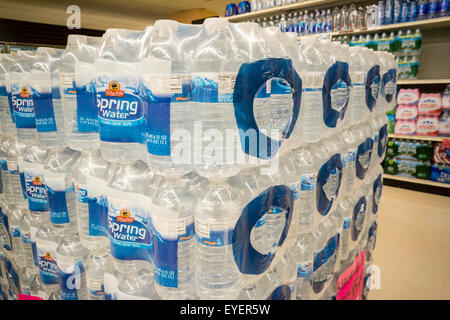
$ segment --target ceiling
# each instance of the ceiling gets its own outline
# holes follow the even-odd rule
[[[14,1],[8,0],[0,0],[0,18],[60,25],[65,25],[68,15],[65,11],[69,5],[79,5],[81,14],[81,27],[83,28],[104,30],[113,27],[117,28],[142,29],[146,26],[153,24],[154,20],[173,18],[183,22],[189,22],[193,19],[198,19],[210,16],[218,15],[223,16],[226,4],[231,0],[120,0],[27,0]]]

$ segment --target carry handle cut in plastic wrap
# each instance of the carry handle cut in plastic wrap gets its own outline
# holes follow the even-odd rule
[[[293,114],[290,126],[285,129],[282,134],[282,139],[288,139],[295,127],[300,110],[302,87],[302,80],[292,65],[292,60],[285,58],[268,58],[250,63],[245,63],[240,67],[235,84],[233,98],[235,117],[239,131],[242,151],[247,154],[262,159],[269,159],[276,155],[281,144],[281,141],[277,141],[261,133],[257,124],[254,113],[254,99],[257,94],[259,89],[271,78],[280,78],[286,81],[292,87],[293,101]],[[256,155],[253,150],[245,141],[245,132],[252,129],[256,131],[257,142]],[[268,142],[265,144],[259,142],[263,139]]]
[[[256,198],[249,202],[243,210],[241,215],[235,226],[233,234],[233,253],[235,261],[241,273],[255,275],[261,274],[269,268],[275,256],[273,253],[263,254],[258,251],[252,246],[250,235],[253,228],[262,217],[274,207],[278,207],[286,212],[286,218],[284,227],[277,245],[278,247],[282,247],[288,233],[292,219],[294,202],[293,192],[286,185],[278,185],[270,188],[263,192]]]

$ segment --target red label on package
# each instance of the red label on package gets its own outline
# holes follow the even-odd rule
[[[18,294],[18,300],[44,300],[44,299],[38,296],[34,296],[21,294]]]
[[[337,286],[337,300],[361,300],[363,290],[364,282],[365,251],[364,249],[357,258],[354,260],[353,264],[340,275],[338,279]]]
[[[442,144],[442,148],[445,149],[450,149],[450,138],[443,138]]]

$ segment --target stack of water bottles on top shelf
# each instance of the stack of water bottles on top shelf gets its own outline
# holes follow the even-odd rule
[[[361,46],[370,48],[376,51],[383,51],[388,52],[394,55],[398,65],[399,71],[398,78],[403,80],[408,79],[416,79],[419,71],[420,61],[419,57],[421,50],[423,37],[419,29],[416,29],[414,33],[408,28],[406,32],[401,30],[396,34],[392,31],[388,36],[388,33],[384,32],[380,36],[377,32],[372,36],[369,34],[366,35],[352,36],[349,42],[347,36],[338,36],[334,40],[352,46]]]
[[[35,53],[20,51],[15,55],[0,54],[1,188],[1,298],[9,299],[333,299],[342,297],[340,276],[359,256],[367,271],[372,262],[377,226],[377,214],[382,188],[382,167],[387,138],[387,120],[385,114],[395,103],[397,65],[391,54],[307,38],[300,42],[275,27],[261,28],[255,23],[232,24],[221,18],[209,18],[199,27],[162,19],[143,31],[108,29],[102,38],[69,35],[66,50],[39,47]]]

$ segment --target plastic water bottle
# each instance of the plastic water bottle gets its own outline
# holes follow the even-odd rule
[[[3,135],[8,136],[14,136],[17,134],[14,115],[13,104],[11,98],[11,90],[9,81],[11,68],[14,61],[14,56],[10,54],[2,54],[0,57],[0,120],[1,128]]]
[[[107,248],[108,241],[104,233],[96,228],[97,222],[96,218],[98,215],[96,210],[100,207],[96,204],[103,202],[101,196],[96,197],[96,191],[101,188],[101,184],[94,180],[94,188],[88,189],[88,179],[91,177],[97,178],[106,185],[108,174],[114,166],[102,158],[99,148],[92,150],[83,150],[79,159],[73,169],[73,185],[75,189],[76,205],[78,228],[80,239],[83,245],[91,250],[97,248]]]
[[[32,284],[35,276],[38,275],[38,270],[34,267],[28,267],[26,266],[21,269],[20,276],[21,293],[24,295],[32,296],[31,290]]]
[[[10,77],[9,78],[11,90],[11,99],[15,116],[15,122],[17,130],[17,134],[18,138],[28,142],[36,140],[36,130],[34,109],[30,79],[31,66],[36,62],[35,53],[31,51],[23,51],[19,50],[15,59],[15,61],[11,67]]]
[[[152,233],[150,198],[146,195],[154,179],[154,175],[143,161],[138,160],[133,162],[126,163],[122,163],[116,166],[110,175],[111,177],[106,191],[106,195],[108,208],[106,212],[105,222],[110,242],[110,250],[115,265],[120,274],[125,274],[144,266],[151,269],[154,267],[150,264],[152,261],[151,251],[153,242],[151,237]],[[108,282],[105,275],[105,289],[117,286],[121,279],[111,280],[114,282]],[[129,249],[131,245],[136,249],[130,254]],[[117,297],[117,291],[113,294]]]
[[[35,58],[35,62],[31,68],[30,79],[35,116],[35,120],[38,142],[44,146],[50,147],[55,146],[62,146],[65,142],[64,121],[59,84],[59,66],[60,60],[63,50],[43,47],[39,47],[36,52]]]
[[[294,207],[294,210],[298,211],[299,233],[306,233],[312,231],[314,219],[314,215],[316,204],[316,197],[317,175],[319,170],[320,160],[315,153],[312,152],[310,147],[302,147],[304,148],[299,148],[293,151],[293,160],[296,166],[297,175],[296,175],[299,185],[299,200]]]
[[[366,71],[365,60],[362,54],[362,47],[351,47],[349,51],[351,59],[350,70],[350,74],[352,82],[352,87],[350,95],[348,108],[346,118],[346,124],[350,126],[356,125],[362,121],[363,117],[364,111],[363,107],[365,103],[364,99],[365,95],[365,88],[364,88],[366,76]]]
[[[343,223],[341,227],[340,238],[340,252],[341,268],[345,270],[348,265],[352,263],[351,257],[349,256],[354,247],[353,248],[353,243],[351,240],[351,233],[353,214],[353,209],[356,202],[356,198],[354,194],[350,194],[342,200],[339,204],[337,209],[342,217]]]
[[[111,273],[112,265],[112,259],[110,254],[107,249],[100,248],[98,249],[93,249],[90,253],[85,262],[85,268],[88,297],[89,300],[105,300],[105,284],[104,286],[105,273]]]
[[[233,257],[232,240],[232,232],[237,221],[240,215],[237,198],[234,194],[230,186],[224,181],[217,178],[210,183],[206,191],[197,202],[194,219],[197,244],[196,267],[196,288],[197,294],[200,299],[234,299],[239,295],[240,285],[240,274]]]
[[[58,226],[67,225],[74,229],[77,229],[77,219],[75,197],[75,192],[72,180],[72,170],[80,156],[80,152],[71,149],[67,147],[51,149],[44,167],[45,172],[44,180],[48,198],[48,202],[50,213],[50,219],[52,223]]]
[[[15,203],[20,206],[27,206],[27,200],[25,184],[22,166],[23,160],[27,145],[16,138],[12,138],[10,143],[8,152],[7,156],[7,160],[10,182],[12,189]]]
[[[97,37],[90,37],[82,35],[69,35],[67,39],[67,45],[61,57],[59,77],[60,77],[60,91],[64,117],[64,124],[66,140],[69,147],[76,150],[99,148],[98,127],[98,119],[97,102],[94,82],[95,80],[95,62],[101,42],[101,38]]]
[[[208,18],[203,24],[199,35],[187,44],[192,61],[192,75],[193,79],[192,98],[197,117],[203,121],[197,123],[204,132],[210,129],[218,130],[224,136],[227,129],[237,130],[236,121],[234,116],[233,97],[234,85],[237,73],[243,61],[234,38],[230,25],[226,19],[220,18]],[[235,159],[222,159],[204,152],[207,144],[198,133],[194,138],[194,165],[196,172],[207,178],[214,177],[229,177],[238,173],[240,169]],[[229,151],[223,142],[223,147],[215,150],[220,153],[225,157]],[[222,52],[223,48],[228,48],[221,54],[217,56],[216,52]],[[241,148],[233,148],[239,152]],[[197,125],[194,121],[194,130]]]
[[[182,175],[191,171],[189,165],[177,159],[173,158],[178,136],[183,130],[185,134],[193,134],[193,118],[190,85],[190,64],[186,53],[182,45],[184,40],[190,33],[185,31],[185,26],[171,20],[158,20],[151,29],[150,26],[146,31],[149,35],[144,45],[143,72],[142,70],[144,84],[151,93],[152,99],[147,102],[149,113],[149,140],[147,144],[147,148],[149,165],[154,169],[155,173],[163,175],[175,171]]]
[[[87,300],[86,274],[85,265],[85,261],[89,253],[88,249],[84,248],[81,243],[78,234],[69,232],[69,235],[62,236],[56,250],[59,275],[59,283],[62,300]]]
[[[296,281],[297,293],[297,300],[309,300],[310,296],[311,288],[310,284],[312,269],[313,271],[313,237],[311,233],[300,234],[294,249],[294,255],[296,260],[297,270],[297,277]]]
[[[340,236],[337,230],[339,227],[334,223],[336,222],[332,215],[331,215],[319,224],[313,234],[313,251],[314,249],[313,271],[311,275],[311,284],[312,288],[311,295],[311,299],[320,299],[322,295],[326,294],[327,289],[332,279],[336,266],[338,253],[340,242]]]
[[[417,12],[417,20],[423,20],[428,18],[429,10],[429,1],[427,0],[420,0],[418,1]]]
[[[40,271],[40,278],[44,290],[49,298],[54,299],[56,298],[60,291],[59,286],[59,278],[58,265],[56,259],[56,251],[61,235],[55,227],[51,224],[42,224],[35,234],[36,242],[36,247],[39,271]]]
[[[144,109],[144,93],[140,73],[145,34],[145,32],[120,29],[107,29],[102,38],[102,44],[95,62],[95,69],[96,79],[95,86],[97,97],[100,141],[102,156],[109,161],[129,161],[144,159],[144,150],[147,137],[146,120]]]
[[[11,140],[7,138],[3,138],[0,143],[0,153],[1,171],[3,190],[4,197],[6,202],[11,203],[14,201],[13,187],[11,183],[10,175],[7,160],[8,156],[8,152],[10,148]]]
[[[306,75],[303,82],[302,105],[299,116],[302,121],[299,125],[301,130],[296,130],[297,134],[307,142],[317,142],[322,138],[324,129],[322,117],[322,90],[325,74],[328,68],[329,63],[328,59],[320,49],[317,41],[310,38],[302,38],[300,44],[301,49],[305,58],[306,68]]]
[[[23,267],[25,263],[25,258],[23,249],[21,233],[20,226],[20,222],[24,213],[26,209],[14,205],[10,205],[8,214],[9,230],[12,244],[14,257],[16,262],[19,267]]]
[[[148,268],[143,267],[131,272],[127,272],[119,283],[118,286],[118,300],[152,300],[156,298],[154,286],[153,272]]]
[[[152,201],[155,206],[152,213],[152,222],[155,234],[154,244],[153,259],[156,291],[162,299],[188,299],[195,295],[195,283],[194,279],[195,267],[194,210],[194,197],[180,176],[176,175],[166,175],[165,180],[162,184],[162,186]]]

